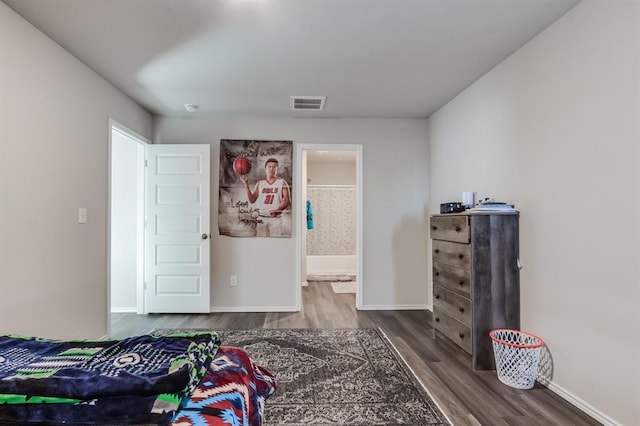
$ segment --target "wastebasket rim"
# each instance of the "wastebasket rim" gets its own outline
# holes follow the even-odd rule
[[[498,343],[503,344],[509,346],[520,348],[537,348],[543,346],[544,342],[541,338],[536,335],[518,330],[506,329],[494,329],[489,332],[489,335],[492,340]],[[522,344],[504,341],[494,335],[500,332],[508,332],[526,335],[535,338],[540,343],[534,344]]]

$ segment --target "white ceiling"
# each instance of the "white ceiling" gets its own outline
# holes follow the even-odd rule
[[[10,7],[90,67],[156,115],[187,115],[183,104],[199,104],[195,115],[222,114],[253,114],[267,116],[321,117],[427,117],[574,6],[580,0],[2,0]],[[288,98],[293,95],[327,96],[325,111],[290,111]]]

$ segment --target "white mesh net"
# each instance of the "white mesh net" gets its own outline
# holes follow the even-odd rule
[[[530,389],[534,386],[540,358],[540,351],[544,343],[541,339],[536,336],[516,330],[511,330],[502,329],[498,330],[494,330],[489,333],[492,340],[496,364],[496,370],[499,380],[505,384],[518,389]]]

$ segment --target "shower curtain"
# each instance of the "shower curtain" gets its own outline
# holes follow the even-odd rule
[[[307,230],[307,256],[350,256],[356,254],[356,185],[307,185],[307,195],[313,210],[314,230]]]

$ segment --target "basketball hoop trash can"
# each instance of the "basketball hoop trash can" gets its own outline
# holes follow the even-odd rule
[[[519,389],[531,389],[534,385],[537,374],[540,357],[541,349],[544,343],[542,339],[532,334],[516,330],[504,329],[497,329],[490,331],[489,335],[492,341],[494,351],[497,375],[499,380],[506,385]]]

